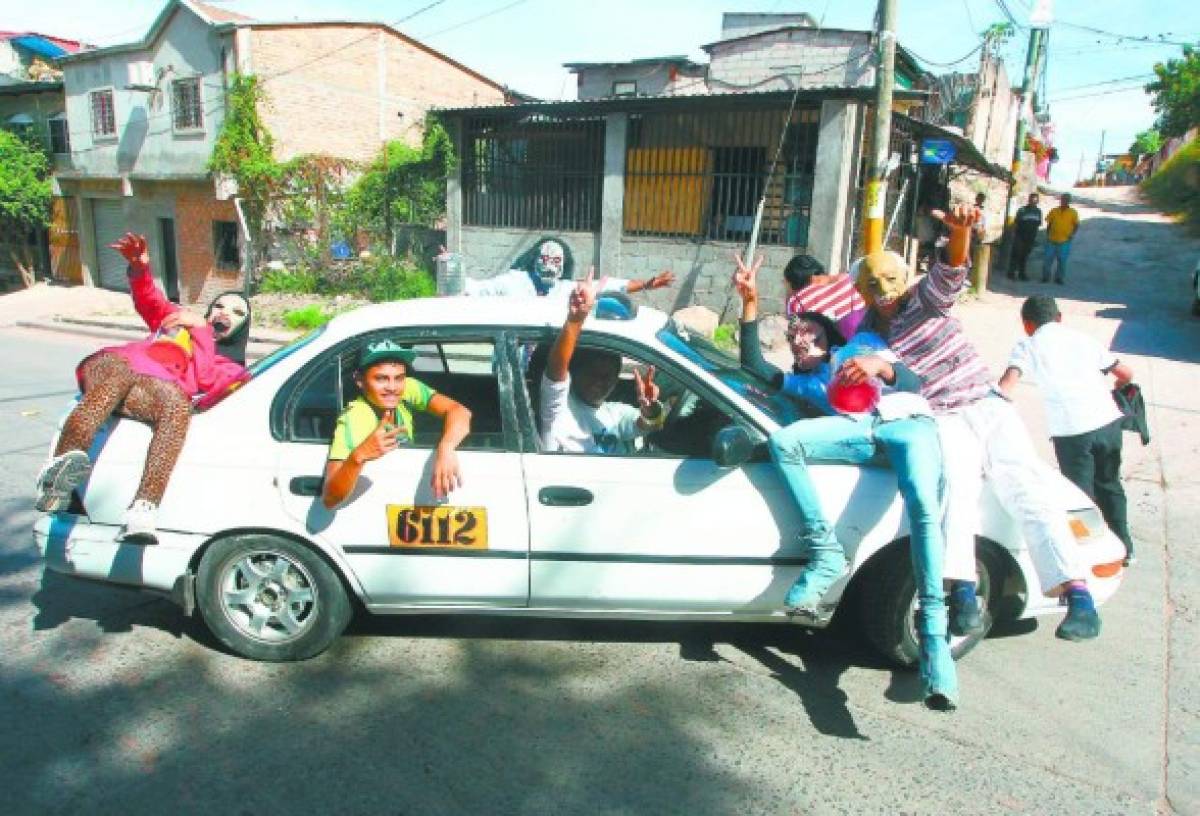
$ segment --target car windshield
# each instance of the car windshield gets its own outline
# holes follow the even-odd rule
[[[740,364],[739,360],[699,333],[689,330],[672,319],[657,333],[657,338],[666,345],[699,366],[757,407],[781,426],[785,426],[803,417],[793,400],[775,391],[768,382]]]

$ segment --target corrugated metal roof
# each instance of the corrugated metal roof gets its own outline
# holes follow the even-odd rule
[[[1012,181],[1011,172],[1001,166],[991,162],[982,154],[974,143],[959,134],[940,126],[910,117],[893,111],[893,122],[905,125],[917,136],[946,139],[954,144],[958,151],[955,163],[1001,179],[1005,181]]]
[[[13,96],[26,94],[39,93],[63,92],[63,81],[27,81],[0,85],[0,96]]]
[[[9,43],[23,48],[45,58],[53,60],[71,52],[47,38],[34,34],[26,34],[11,38]]]
[[[631,66],[646,65],[662,63],[684,64],[694,67],[703,67],[705,63],[696,63],[685,55],[670,55],[666,56],[642,58],[633,60],[601,62],[575,62],[563,63],[563,67],[574,70],[586,68]]]
[[[674,107],[691,108],[751,107],[776,102],[787,104],[793,96],[794,90],[776,90],[702,94],[596,98],[584,100],[547,101],[504,106],[487,106],[432,109],[439,114],[460,115],[504,114],[516,117],[535,114],[580,115],[598,115],[608,112],[633,112]],[[873,100],[875,91],[871,87],[862,88],[839,86],[803,89],[797,93],[798,101],[822,101],[828,99]],[[917,101],[926,98],[927,92],[896,89],[894,99]]]

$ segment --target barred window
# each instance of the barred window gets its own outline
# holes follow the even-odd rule
[[[729,111],[676,114],[648,114],[631,117],[627,143],[624,212],[624,230],[627,235],[679,237],[742,242],[750,236],[759,199],[766,197],[759,244],[807,247],[820,109],[796,108],[787,122],[787,110]],[[767,176],[782,136],[783,148],[769,188]]]
[[[92,132],[94,136],[101,137],[116,136],[114,100],[112,89],[90,92],[90,101]]]
[[[464,221],[467,225],[577,231],[598,231],[600,224],[604,135],[604,121],[599,119],[558,120],[536,115],[517,121],[474,119],[465,121],[463,168],[462,172]]]
[[[59,113],[47,120],[52,154],[65,154],[70,153],[70,146],[68,121],[64,113]]]
[[[199,130],[204,128],[201,86],[200,77],[190,77],[172,81],[172,112],[173,126],[175,130]]]

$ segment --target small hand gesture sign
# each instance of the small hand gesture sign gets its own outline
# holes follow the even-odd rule
[[[128,232],[124,236],[108,246],[121,254],[131,264],[138,263],[145,265],[149,263],[148,248],[146,240],[143,236]]]
[[[644,411],[658,402],[660,394],[660,386],[654,382],[655,366],[650,364],[643,375],[636,367],[633,372],[639,408]]]
[[[584,321],[594,305],[598,294],[603,289],[608,277],[603,277],[598,281],[594,281],[594,265],[589,270],[586,278],[578,282],[569,299],[568,319],[573,322],[580,322]]]
[[[733,256],[736,266],[736,270],[733,277],[734,284],[743,300],[751,300],[757,297],[756,281],[758,272],[764,261],[764,255],[759,253],[754,260],[752,266],[748,267],[740,256],[734,251]]]
[[[380,458],[398,446],[397,439],[402,430],[396,424],[394,409],[388,409],[384,413],[380,423],[372,434],[360,444],[357,450],[364,462]]]

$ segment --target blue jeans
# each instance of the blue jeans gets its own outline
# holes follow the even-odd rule
[[[1065,274],[1071,247],[1071,240],[1060,243],[1054,243],[1047,240],[1044,247],[1042,282],[1049,282],[1056,263],[1057,263],[1057,271],[1054,279],[1061,283],[1065,280]]]
[[[942,584],[944,545],[940,514],[940,500],[943,478],[942,454],[936,424],[931,417],[915,417],[886,421],[874,416],[859,417],[832,416],[798,421],[770,435],[768,448],[801,516],[801,539],[807,546],[819,548],[833,538],[833,528],[825,515],[807,466],[809,462],[865,464],[882,452],[897,474],[898,489],[904,499],[910,526],[910,551],[919,605],[918,633],[944,638],[947,632],[947,612]]]

